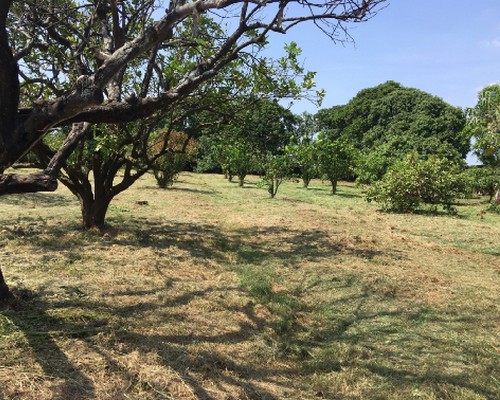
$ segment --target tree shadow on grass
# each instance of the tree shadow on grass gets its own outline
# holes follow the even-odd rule
[[[75,225],[70,222],[56,227],[49,227],[30,224],[30,230],[22,229],[20,240],[25,240],[39,247],[39,251],[44,253],[62,251],[67,255],[69,248],[86,244],[88,242],[100,241],[103,246],[123,246],[139,248],[150,248],[160,253],[169,249],[179,251],[175,256],[179,259],[191,257],[204,266],[212,262],[224,263],[230,259],[240,263],[251,263],[260,265],[273,261],[281,260],[286,266],[299,267],[305,261],[313,262],[343,256],[349,256],[367,260],[383,257],[399,261],[405,257],[403,253],[395,250],[375,248],[372,242],[365,242],[360,237],[348,238],[337,236],[330,231],[314,229],[292,229],[285,226],[254,227],[224,231],[214,224],[201,223],[147,222],[130,220],[110,235],[103,237],[102,233],[79,231],[80,234],[75,235]]]
[[[152,380],[145,387],[142,377],[124,367],[113,348],[120,348],[122,353],[157,354],[162,367],[171,369],[199,400],[216,398],[211,389],[215,386],[220,393],[228,387],[238,388],[241,398],[276,399],[276,395],[255,382],[280,386],[287,380],[279,377],[333,372],[348,368],[366,371],[394,387],[409,387],[417,385],[424,387],[452,386],[469,390],[488,399],[496,398],[492,390],[462,373],[469,368],[461,358],[465,353],[470,361],[487,348],[468,348],[465,343],[458,348],[451,335],[449,340],[437,339],[431,332],[424,342],[432,344],[436,349],[432,356],[437,360],[449,358],[450,365],[465,364],[458,373],[441,372],[430,375],[417,366],[429,360],[420,357],[413,327],[420,329],[418,320],[405,309],[395,308],[385,296],[385,288],[364,290],[359,279],[346,278],[333,285],[331,290],[348,293],[327,305],[334,310],[349,310],[343,314],[333,314],[326,322],[311,331],[299,321],[297,314],[310,315],[316,313],[314,305],[306,306],[299,300],[307,295],[308,286],[291,295],[294,301],[284,303],[288,315],[277,315],[285,328],[280,330],[273,320],[258,316],[252,303],[233,307],[229,311],[245,316],[237,329],[221,334],[194,329],[191,333],[171,333],[155,332],[156,326],[142,326],[138,329],[128,329],[127,324],[147,320],[148,313],[156,313],[171,325],[191,320],[191,316],[179,309],[222,290],[239,291],[263,304],[281,300],[277,293],[266,293],[259,299],[250,293],[251,288],[235,287],[222,289],[211,285],[187,290],[175,295],[168,293],[177,282],[163,275],[166,283],[160,288],[118,291],[96,302],[82,297],[75,290],[68,300],[59,300],[42,294],[28,296],[19,310],[10,312],[8,316],[24,334],[35,359],[49,378],[54,380],[54,398],[92,398],[96,389],[94,381],[61,349],[58,338],[77,340],[100,355],[111,369],[122,375],[134,387],[138,385],[155,396],[156,381]],[[108,243],[120,246],[148,247],[160,252],[172,248],[200,263],[212,260],[225,262],[230,254],[239,264],[259,266],[278,259],[286,266],[299,268],[305,260],[313,261],[347,255],[370,260],[383,255],[399,260],[405,255],[375,249],[360,238],[350,241],[323,230],[300,230],[283,227],[255,227],[224,232],[214,224],[154,223],[146,225],[129,223]],[[296,367],[270,368],[263,365],[249,365],[247,360],[236,360],[232,354],[207,350],[208,345],[234,345],[250,343],[257,338],[265,338],[269,331],[274,331],[273,342],[280,350],[279,355]],[[40,246],[40,252],[63,251],[58,241],[48,236]],[[81,309],[76,318],[61,318],[53,310]],[[105,347],[93,338],[100,333],[113,333],[109,346]],[[349,349],[347,356],[327,352],[329,348],[341,345]],[[160,290],[167,294],[163,302],[143,299],[160,294]],[[123,296],[131,298],[124,306],[113,301],[113,296]],[[392,335],[398,336],[396,349],[385,342]],[[324,351],[326,356],[316,361],[311,354]],[[93,240],[97,238],[85,235],[78,240]],[[447,320],[442,322],[444,330],[450,328]],[[301,365],[311,365],[310,369],[301,370]],[[105,323],[118,318],[120,323]],[[39,236],[34,230],[30,235]]]
[[[36,294],[24,289],[13,291],[17,300],[13,307],[3,312],[18,329],[23,333],[29,348],[25,353],[27,359],[32,354],[34,359],[44,372],[45,378],[54,382],[51,386],[53,399],[94,399],[94,383],[88,376],[84,374],[60,347],[56,341],[56,337],[65,338],[78,338],[93,334],[99,325],[99,321],[94,321],[94,325],[80,322],[69,323],[49,313],[51,304],[43,300],[43,293]]]
[[[24,193],[22,194],[10,194],[2,195],[0,199],[0,203],[12,205],[27,208],[36,208],[37,206],[44,207],[57,207],[66,206],[71,203],[75,203],[76,199],[68,197],[54,193]]]
[[[224,289],[210,287],[204,290],[186,292],[167,300],[164,304],[141,302],[131,306],[123,306],[107,301],[92,301],[87,298],[75,297],[59,301],[52,296],[49,300],[42,292],[38,294],[23,292],[24,299],[18,302],[15,309],[7,310],[5,314],[27,339],[29,349],[26,353],[32,353],[35,361],[41,366],[47,378],[55,381],[52,387],[52,398],[63,399],[90,399],[96,396],[95,385],[100,385],[99,378],[107,380],[106,376],[97,376],[76,365],[56,341],[55,335],[64,341],[77,340],[93,353],[97,363],[105,362],[105,371],[120,375],[126,386],[113,388],[115,394],[136,397],[138,388],[142,394],[147,393],[154,398],[170,398],[165,382],[141,376],[140,370],[147,365],[138,365],[133,368],[125,368],[121,358],[138,353],[145,356],[154,353],[159,357],[153,366],[171,370],[197,399],[215,399],[228,390],[239,393],[236,398],[278,400],[277,396],[255,382],[270,383],[287,388],[280,378],[290,372],[289,368],[272,368],[250,364],[218,350],[211,351],[202,346],[193,350],[193,346],[208,344],[240,344],[261,334],[269,323],[255,315],[252,307],[239,307],[233,311],[245,313],[252,324],[243,321],[238,330],[223,334],[197,334],[183,335],[140,332],[154,332],[155,327],[144,323],[139,330],[127,325],[127,320],[134,322],[153,310],[161,314],[174,325],[182,318],[188,319],[189,315],[180,315],[175,312],[178,307],[189,303],[199,297]],[[54,317],[74,310],[81,310],[79,318],[62,318]],[[99,333],[111,334],[111,338],[104,347],[101,342],[94,339]],[[138,299],[146,294],[142,290],[118,293]],[[214,395],[213,386],[217,387],[218,395]],[[117,315],[122,320],[116,324]],[[84,359],[91,356],[83,354]]]
[[[180,187],[176,186],[172,186],[172,187],[161,189],[157,188],[157,190],[162,190],[176,192],[183,192],[197,194],[210,195],[210,196],[218,193],[217,191],[213,190],[207,190],[194,188]]]
[[[383,380],[392,388],[418,387],[439,389],[446,386],[465,389],[490,400],[496,398],[493,391],[476,383],[463,372],[471,367],[463,356],[474,359],[480,351],[487,353],[487,348],[469,348],[465,342],[457,348],[452,336],[449,340],[436,337],[420,325],[419,309],[410,314],[407,309],[395,307],[384,295],[349,275],[335,280],[330,289],[346,293],[327,304],[333,315],[312,330],[297,319],[285,330],[277,330],[272,318],[256,313],[258,305],[281,300],[276,292],[268,299],[250,294],[246,288],[238,286],[225,287],[209,286],[173,292],[177,281],[167,278],[164,285],[158,288],[116,291],[98,300],[86,297],[81,291],[69,290],[64,299],[41,293],[26,296],[17,309],[5,313],[24,334],[35,359],[49,378],[55,380],[53,390],[54,398],[89,399],[96,394],[96,384],[110,376],[95,376],[75,364],[55,338],[79,341],[104,363],[106,374],[118,374],[126,385],[115,390],[117,394],[134,398],[139,390],[155,398],[174,396],[165,382],[141,373],[142,364],[127,368],[124,357],[140,354],[147,358],[150,353],[156,355],[154,367],[173,371],[175,377],[198,399],[215,399],[229,389],[238,398],[275,400],[282,397],[278,393],[292,392],[291,399],[310,394],[301,378],[297,383],[290,380],[299,375],[305,378],[325,374],[340,373],[345,369],[361,370]],[[195,327],[198,320],[184,306],[195,306],[200,297],[212,299],[228,291],[253,298],[245,304],[225,304],[226,310],[241,317],[233,329],[212,333],[204,327],[187,332],[182,329],[177,333],[176,325],[186,322]],[[269,340],[269,331],[274,331],[265,356],[282,358],[285,362],[259,364],[247,359],[239,359],[234,351],[241,345]],[[432,348],[432,358],[449,360],[451,365],[464,364],[462,372],[442,372],[429,374],[421,364],[430,362],[415,340],[422,332],[424,343]],[[312,287],[303,286],[294,295],[294,301],[286,303],[290,315],[315,315],[316,304],[306,305],[300,301]],[[455,316],[440,310],[446,317],[443,324],[453,324]],[[123,304],[114,300],[114,296],[124,296],[129,299]],[[108,341],[94,340],[98,334],[108,335]],[[158,318],[168,327],[161,330],[156,325]],[[429,317],[429,309],[422,309],[423,316]],[[441,314],[432,315],[433,321],[439,320]],[[213,318],[207,310],[206,320]],[[314,356],[322,352],[326,354],[321,357]],[[336,394],[324,392],[325,397]],[[149,320],[152,312],[156,319]]]
[[[212,260],[219,262],[226,262],[229,258],[240,263],[264,264],[270,261],[283,260],[287,266],[299,267],[304,261],[317,261],[327,259],[332,259],[341,255],[353,256],[365,260],[371,260],[377,257],[385,256],[400,260],[404,258],[403,254],[394,250],[380,250],[373,247],[373,243],[364,242],[359,238],[353,241],[332,236],[331,232],[314,229],[290,229],[285,226],[237,229],[224,233],[217,225],[185,223],[181,224],[165,223],[150,223],[145,227],[141,227],[136,230],[122,230],[124,238],[118,237],[113,243],[121,245],[144,247],[149,247],[159,250],[174,248],[184,251],[202,263]]]

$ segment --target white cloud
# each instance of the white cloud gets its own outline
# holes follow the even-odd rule
[[[482,41],[481,44],[482,46],[487,47],[491,47],[500,48],[500,37],[498,37],[492,40],[486,41]]]

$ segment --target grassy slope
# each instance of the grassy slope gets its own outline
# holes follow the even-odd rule
[[[64,188],[55,193],[0,197],[0,262],[8,281],[21,299],[15,306],[0,312],[0,398],[17,399],[317,399],[495,399],[500,396],[499,367],[499,295],[500,215],[479,213],[485,206],[476,201],[459,207],[461,217],[385,214],[378,212],[376,205],[366,203],[357,189],[341,184],[338,196],[330,196],[328,187],[316,181],[307,192],[298,184],[287,181],[273,201],[250,182],[242,189],[223,180],[220,176],[184,174],[173,189],[158,190],[149,176],[113,202],[108,219],[112,227],[106,234],[79,231],[79,205]],[[137,205],[137,200],[148,200],[148,205]]]

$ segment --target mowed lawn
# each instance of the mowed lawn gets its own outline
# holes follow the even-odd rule
[[[184,173],[172,189],[158,190],[151,175],[118,197],[110,207],[107,232],[81,231],[78,201],[63,187],[54,193],[0,196],[0,266],[18,301],[0,311],[0,399],[493,399],[500,398],[499,312],[500,296],[500,215],[486,212],[485,199],[460,200],[457,217],[426,214],[386,214],[364,200],[361,189],[341,183],[336,196],[331,196],[326,182],[315,181],[307,191],[297,182],[284,182],[275,200],[269,198],[265,190],[255,187],[258,177],[250,177],[243,189],[219,176]]]

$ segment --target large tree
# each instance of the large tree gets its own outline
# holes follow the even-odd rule
[[[78,0],[25,1],[3,0],[0,7],[0,194],[56,189],[59,170],[82,138],[87,134],[88,124],[103,123],[121,123],[141,119],[173,106],[187,97],[201,85],[212,79],[229,64],[242,62],[251,57],[255,48],[263,45],[272,32],[283,33],[304,22],[312,21],[334,40],[345,40],[347,23],[367,20],[385,0],[333,0],[317,2],[305,0],[268,0],[264,1],[222,0],[171,1],[167,6],[155,0],[96,0],[85,2]],[[6,169],[31,149],[52,129],[68,126],[68,136],[43,172],[28,176],[4,173]],[[227,21],[228,32],[212,37],[200,37],[200,24],[207,19],[220,22]],[[134,76],[137,84],[123,88],[123,78]],[[0,273],[0,298],[9,296]]]
[[[316,116],[319,127],[326,130],[330,138],[335,139],[343,136],[355,142],[357,147],[365,153],[365,170],[360,172],[363,178],[367,180],[379,179],[385,172],[388,166],[401,159],[414,150],[424,157],[437,155],[456,160],[464,159],[470,148],[470,136],[464,128],[465,116],[462,110],[448,104],[441,99],[417,89],[404,87],[395,81],[389,81],[378,86],[360,91],[348,104],[319,111]]]
[[[343,40],[347,22],[367,20],[383,0],[336,0],[320,2],[272,0],[268,1],[218,0],[183,2],[170,2],[163,15],[155,7],[156,1],[148,0],[82,2],[77,0],[56,0],[48,2],[33,0],[22,2],[7,0],[0,4],[0,105],[1,113],[0,136],[0,193],[4,193],[54,189],[57,183],[53,171],[29,177],[3,174],[5,170],[36,144],[52,128],[79,122],[114,123],[139,119],[170,106],[186,96],[204,82],[212,78],[228,64],[237,61],[242,54],[252,51],[252,47],[264,43],[271,31],[283,33],[303,22],[311,21],[319,25],[334,39]],[[198,37],[198,25],[205,16],[230,20],[231,31],[218,37]],[[138,74],[142,84],[140,92],[133,89],[124,93],[116,90],[125,74]],[[185,36],[184,24],[191,24],[191,35]],[[60,152],[58,159],[63,160],[69,152]],[[75,134],[75,142],[82,135]]]
[[[497,171],[497,192],[495,198],[496,204],[500,204],[500,84],[494,84],[486,87],[479,92],[478,97],[478,101],[475,107],[469,110],[469,126],[475,140],[474,147],[476,154],[485,167],[483,171],[487,172],[492,170]]]

